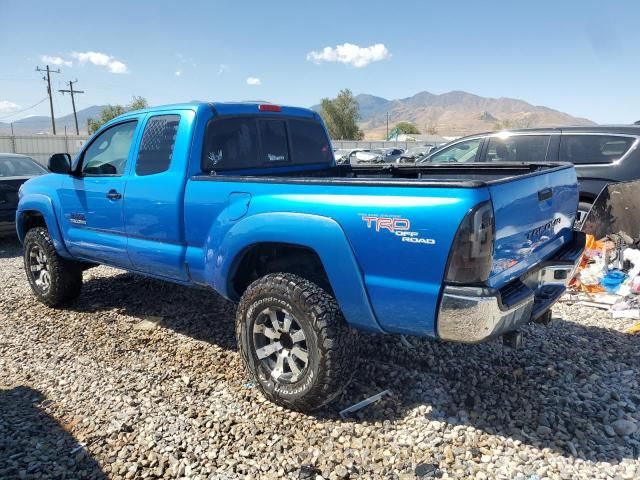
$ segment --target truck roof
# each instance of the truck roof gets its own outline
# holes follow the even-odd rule
[[[259,105],[278,105],[281,109],[281,113],[290,116],[295,116],[304,117],[312,119],[319,119],[319,115],[310,109],[305,108],[272,104],[271,102],[263,101],[229,102],[215,102],[194,101],[190,102],[162,105],[136,110],[134,114],[160,112],[172,109],[189,109],[198,111],[204,109],[213,109],[216,114],[221,115],[255,114],[274,113],[272,112],[261,112],[257,109]],[[133,112],[127,112],[120,117],[123,117]]]

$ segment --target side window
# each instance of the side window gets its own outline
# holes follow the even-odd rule
[[[522,162],[538,162],[545,161],[548,147],[550,139],[550,135],[516,135],[507,137],[490,137],[487,148],[486,161],[492,162],[499,161]]]
[[[258,162],[259,148],[256,122],[255,118],[232,118],[210,122],[207,127],[202,164],[203,170],[208,171],[230,169],[238,169],[254,167]]]
[[[136,174],[141,176],[159,173],[166,171],[169,167],[171,162],[177,132],[180,119],[180,115],[160,115],[151,117],[147,121],[142,138],[136,164]]]
[[[570,162],[576,164],[587,164],[612,163],[621,158],[631,147],[635,141],[634,137],[607,135],[578,135],[564,134],[561,136],[560,151],[560,160]]]
[[[91,144],[83,154],[82,165],[82,173],[86,175],[123,175],[133,140],[134,135],[138,121],[129,121],[109,128],[100,134]]]
[[[451,146],[430,157],[429,161],[433,163],[462,162],[474,162],[482,139],[472,139],[470,140],[464,141]]]
[[[258,121],[262,149],[260,166],[273,163],[286,163],[290,161],[289,157],[286,124],[283,120],[258,120]]]

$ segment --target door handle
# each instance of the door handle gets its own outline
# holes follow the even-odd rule
[[[111,200],[118,200],[122,198],[122,194],[113,189],[106,194],[106,197]]]
[[[543,201],[552,198],[553,194],[553,190],[550,188],[545,188],[545,189],[538,191],[538,197],[539,201]]]

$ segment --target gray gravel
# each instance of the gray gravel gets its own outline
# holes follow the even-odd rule
[[[102,266],[85,272],[85,288],[79,302],[69,310],[54,310],[34,302],[24,275],[19,247],[14,241],[0,242],[0,478],[219,478],[452,478],[503,479],[640,478],[640,390],[638,386],[640,337],[623,333],[634,321],[610,319],[609,314],[587,307],[560,305],[554,312],[562,319],[550,327],[527,327],[524,348],[514,352],[503,348],[499,342],[476,346],[454,345],[410,337],[411,349],[394,337],[365,337],[353,385],[337,403],[313,416],[290,412],[265,401],[242,369],[233,334],[233,305],[211,293],[156,282]],[[345,420],[339,418],[338,410],[387,388],[393,395]]]

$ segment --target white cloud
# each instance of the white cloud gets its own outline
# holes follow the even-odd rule
[[[357,45],[348,43],[344,43],[335,47],[326,47],[318,51],[312,51],[307,54],[307,60],[312,61],[318,64],[325,62],[337,62],[351,65],[357,68],[365,67],[372,62],[380,61],[389,58],[391,55],[385,45],[380,43],[366,47],[361,47]]]
[[[246,80],[247,85],[256,86],[258,86],[262,84],[260,79],[256,77],[248,77]]]
[[[183,73],[182,70],[179,69],[174,72],[174,74],[176,77],[180,77],[182,74]]]
[[[13,102],[6,100],[0,100],[0,113],[10,113],[18,110],[22,108],[21,106]]]
[[[66,60],[58,56],[41,55],[41,59],[42,61],[48,64],[57,65],[61,65],[65,66],[70,67],[73,65],[72,61]]]
[[[223,73],[229,69],[229,66],[225,64],[220,64],[218,70],[218,75],[222,75]]]
[[[90,63],[97,66],[106,67],[111,73],[120,74],[128,73],[128,67],[122,62],[115,59],[114,57],[104,53],[89,51],[85,52],[73,52],[71,55],[78,60],[79,64]]]

